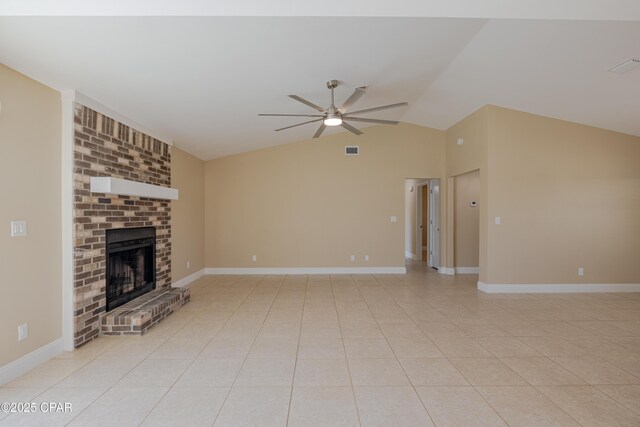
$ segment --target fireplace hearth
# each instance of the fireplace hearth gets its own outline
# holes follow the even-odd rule
[[[106,310],[110,311],[156,288],[155,250],[156,234],[154,227],[144,227],[142,228],[132,228],[112,229],[106,231]]]

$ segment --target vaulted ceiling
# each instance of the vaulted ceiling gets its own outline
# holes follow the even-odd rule
[[[444,130],[485,104],[493,104],[633,134],[640,135],[640,68],[621,75],[606,70],[628,59],[640,57],[640,21],[544,20],[416,17],[222,17],[121,17],[0,17],[0,62],[60,91],[75,89],[129,118],[172,138],[177,145],[204,159],[208,159],[309,138],[318,126],[311,124],[280,132],[272,130],[298,122],[293,118],[257,117],[258,113],[314,113],[309,108],[286,97],[294,93],[323,106],[330,104],[325,82],[332,78],[340,81],[335,100],[341,103],[357,86],[369,85],[368,93],[356,103],[358,109],[407,100],[410,106],[373,114],[369,117],[398,119]],[[327,134],[345,130],[332,128]]]

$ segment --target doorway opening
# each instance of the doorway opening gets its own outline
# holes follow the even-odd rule
[[[439,268],[440,237],[439,216],[440,211],[439,204],[439,180],[426,178],[406,178],[405,183],[405,258],[426,264],[435,268]]]
[[[480,174],[479,170],[475,170],[453,177],[453,212],[453,232],[454,266],[455,274],[479,274],[479,220]]]

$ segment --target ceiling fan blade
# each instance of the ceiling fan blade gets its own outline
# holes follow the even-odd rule
[[[406,102],[400,102],[402,103],[397,103],[366,109],[351,112],[344,114],[346,116],[363,113],[370,112],[378,111],[388,109],[395,108],[403,106],[407,106],[409,104]]]
[[[289,95],[289,97],[308,106],[317,110],[321,112],[325,112],[323,108],[307,100],[296,95]]]
[[[366,93],[366,87],[358,87],[342,105],[339,109],[344,113],[346,113],[351,106],[361,97]]]
[[[361,135],[363,132],[350,125],[343,121],[341,124],[342,127],[357,135]]]
[[[279,116],[288,117],[323,117],[323,115],[317,115],[297,114],[258,114],[258,116],[274,116],[281,117]]]
[[[322,123],[316,132],[313,137],[314,139],[320,137],[320,136],[323,132],[325,130],[326,126],[324,123]]]
[[[277,129],[275,129],[275,131],[279,131],[295,127],[310,123],[311,123],[323,120],[322,119],[321,117],[321,119],[317,119],[304,122],[289,126]]]
[[[353,117],[344,117],[344,120],[355,121],[360,122],[375,123],[382,124],[395,125],[399,124],[399,121],[386,120],[376,119],[363,118]]]

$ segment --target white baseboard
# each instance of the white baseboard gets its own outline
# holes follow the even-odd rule
[[[479,267],[455,267],[455,274],[479,274]]]
[[[437,269],[440,274],[447,275],[455,275],[455,269],[453,268],[442,267],[438,267]]]
[[[418,259],[417,255],[412,253],[408,251],[405,251],[405,257],[408,258],[413,259],[411,260],[417,261]]]
[[[0,367],[0,386],[5,384],[33,369],[64,351],[63,338],[58,338],[58,339],[37,349],[26,355],[4,366]]]
[[[487,284],[478,280],[477,288],[483,292],[492,293],[580,293],[603,292],[640,292],[640,283],[597,284]]]
[[[204,268],[200,270],[175,282],[172,285],[172,287],[184,287],[191,283],[192,282],[202,277],[205,273],[205,269]]]
[[[269,267],[263,268],[205,268],[205,274],[210,275],[284,275],[327,274],[406,274],[406,267],[295,267],[293,268]]]

